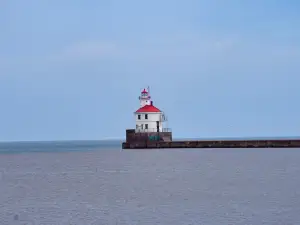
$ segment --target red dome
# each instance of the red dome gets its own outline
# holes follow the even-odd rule
[[[152,105],[146,105],[142,107],[136,111],[136,113],[140,113],[153,112],[161,112],[159,109]]]
[[[141,93],[146,94],[144,93],[149,93],[144,89]]]

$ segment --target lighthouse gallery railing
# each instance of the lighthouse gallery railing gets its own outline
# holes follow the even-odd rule
[[[149,129],[136,129],[136,133],[144,133],[157,132],[157,129],[155,128],[151,128]],[[163,128],[158,132],[171,132],[171,128]]]

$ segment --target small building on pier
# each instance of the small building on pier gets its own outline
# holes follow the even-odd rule
[[[134,112],[135,120],[135,129],[126,130],[126,142],[131,143],[141,142],[156,141],[172,141],[172,135],[171,131],[167,125],[167,118],[164,112],[155,106],[154,105],[150,95],[150,91],[148,87],[147,89],[144,88],[141,92],[139,98],[140,104],[140,108]]]
[[[153,105],[153,102],[149,93],[149,88],[148,90],[144,89],[139,97],[140,103],[140,108],[133,114],[135,114],[136,126],[135,131],[138,132],[162,132],[167,129],[167,120],[165,114],[158,108]]]

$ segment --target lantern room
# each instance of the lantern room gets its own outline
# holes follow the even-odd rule
[[[150,105],[151,99],[151,97],[149,93],[149,86],[147,90],[144,88],[141,92],[140,96],[139,97],[140,103],[140,107],[142,107],[146,105]]]

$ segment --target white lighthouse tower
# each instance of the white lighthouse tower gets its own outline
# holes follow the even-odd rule
[[[149,88],[148,86],[147,90],[144,88],[139,97],[140,103],[140,107],[142,107],[146,105],[150,105],[151,97],[149,92]]]
[[[135,112],[136,126],[136,130],[135,128],[136,133],[143,132],[167,132],[168,130],[167,126],[166,125],[167,120],[165,114],[159,109],[153,105],[153,102],[149,93],[149,89],[150,88],[145,89],[144,88],[139,97],[140,103],[140,108]]]

